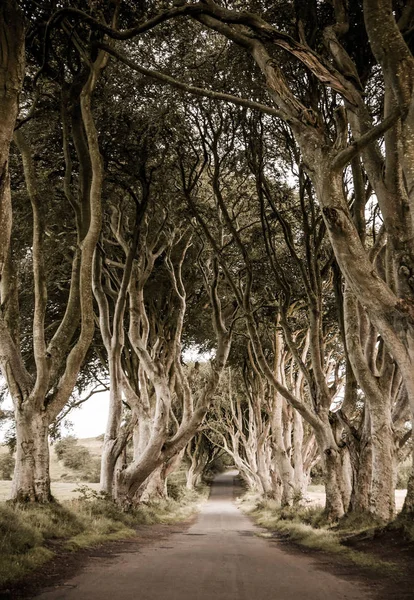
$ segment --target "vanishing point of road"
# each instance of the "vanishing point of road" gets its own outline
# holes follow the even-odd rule
[[[175,533],[133,552],[127,552],[113,558],[87,562],[83,571],[57,588],[45,590],[36,600],[261,600],[368,600],[369,596],[357,583],[350,582],[321,570],[315,561],[308,556],[287,553],[274,541],[260,537],[261,530],[252,524],[249,519],[240,512],[233,502],[233,483],[235,472],[218,475],[213,484],[209,500],[205,503],[195,523],[183,533]]]

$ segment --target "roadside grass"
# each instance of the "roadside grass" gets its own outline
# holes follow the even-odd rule
[[[342,558],[364,568],[375,571],[395,572],[398,567],[395,563],[382,560],[370,553],[356,550],[346,546],[346,541],[356,535],[374,535],[381,523],[368,515],[355,515],[342,519],[339,523],[333,524],[328,523],[321,507],[315,506],[303,506],[298,504],[291,507],[279,508],[274,501],[261,498],[257,495],[247,492],[238,502],[239,506],[243,512],[250,515],[258,525],[278,534],[281,538],[291,541],[307,548],[337,555]]]
[[[79,479],[70,482],[66,481],[52,481],[51,486],[52,494],[58,502],[60,502],[77,498],[77,487],[85,482]],[[11,494],[12,481],[6,480],[0,480],[0,503],[9,499]],[[97,491],[99,490],[99,484],[91,483],[86,484],[91,488]]]
[[[128,512],[124,512],[111,501],[101,496],[93,489],[83,485],[78,491],[79,497],[73,500],[45,505],[15,505],[8,503],[0,503],[0,587],[19,579],[55,556],[55,550],[75,551],[80,548],[90,547],[112,540],[126,539],[136,535],[136,528],[141,525],[150,525],[158,523],[170,524],[186,520],[197,511],[199,505],[207,495],[206,487],[196,492],[179,491],[179,498],[162,500],[140,505]]]
[[[387,526],[387,529],[390,531],[399,532],[405,541],[413,543],[414,541],[414,523],[411,518],[410,518],[405,515],[401,514],[397,516],[396,520]]]

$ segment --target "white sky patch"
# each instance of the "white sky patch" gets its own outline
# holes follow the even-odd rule
[[[72,432],[75,437],[80,438],[86,438],[99,436],[105,432],[109,406],[109,392],[107,391],[95,394],[80,407],[70,412],[66,419],[73,424],[73,428]]]
[[[62,430],[63,435],[73,435],[78,438],[82,438],[97,437],[105,432],[106,425],[109,407],[109,392],[105,391],[95,395],[78,408],[70,412],[65,420],[70,422],[73,426],[73,430]],[[4,441],[6,433],[10,426],[10,422],[0,425],[0,444]],[[7,399],[2,405],[3,410],[12,410],[13,406],[11,400]]]
[[[205,362],[209,360],[214,357],[215,353],[214,351],[206,352],[201,352],[195,347],[186,350],[182,356],[185,363],[190,362]]]

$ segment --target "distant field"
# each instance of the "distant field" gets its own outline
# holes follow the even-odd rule
[[[79,494],[75,491],[78,485],[85,485],[97,491],[99,488],[99,483],[85,483],[81,482],[77,483],[71,482],[52,482],[52,493],[59,501],[68,500],[78,497]],[[4,481],[0,480],[0,501],[4,501],[9,500],[12,482],[10,481]]]
[[[318,506],[323,506],[325,502],[325,494],[322,490],[323,490],[323,486],[310,486],[305,496],[308,498],[310,506],[320,505]],[[396,511],[401,511],[407,491],[399,489],[395,491]]]
[[[61,479],[71,479],[76,482],[78,480],[79,474],[75,471],[65,466],[56,456],[53,444],[50,447],[50,474],[52,482],[58,482],[53,485],[61,485]],[[100,459],[103,442],[101,438],[82,438],[78,440],[78,445],[87,448],[94,459],[99,457]],[[8,452],[8,447],[2,444],[0,446],[0,455],[4,454]],[[76,487],[77,483],[68,483],[64,481],[62,485],[68,485]],[[0,500],[3,500],[2,490],[0,486]],[[97,484],[87,484],[91,487]],[[56,494],[59,498],[59,493],[57,490]]]

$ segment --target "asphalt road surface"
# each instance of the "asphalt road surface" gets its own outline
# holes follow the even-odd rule
[[[253,600],[368,600],[371,596],[355,582],[350,582],[318,569],[318,564],[307,556],[289,554],[278,547],[276,543],[259,536],[262,530],[253,525],[248,518],[241,513],[233,503],[233,472],[218,476],[212,487],[210,499],[203,507],[195,523],[183,533],[176,533],[151,545],[142,547],[136,552],[124,553],[109,560],[105,558],[87,563],[81,573],[56,588],[45,591],[35,598],[43,600]]]

